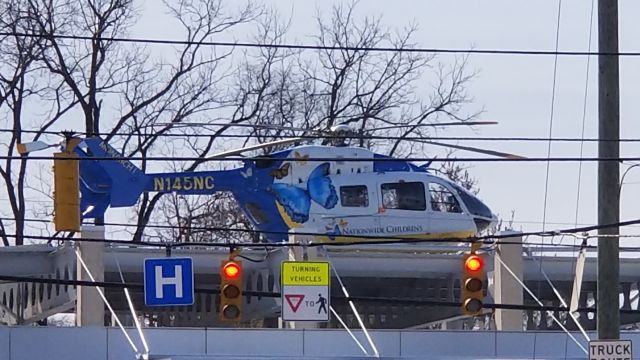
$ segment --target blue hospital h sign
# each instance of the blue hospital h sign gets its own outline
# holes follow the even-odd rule
[[[192,305],[194,301],[194,288],[193,267],[191,258],[157,258],[157,259],[144,259],[144,283],[145,305],[150,306],[163,306]]]

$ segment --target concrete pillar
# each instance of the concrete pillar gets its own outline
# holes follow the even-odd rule
[[[76,326],[104,326],[104,313],[105,305],[101,297],[95,287],[78,286],[76,292],[77,296],[76,311]],[[101,242],[85,242],[79,241],[77,247],[81,257],[96,281],[100,282],[104,281],[104,253],[105,243]],[[81,238],[90,239],[104,239],[104,226],[84,225],[81,229]],[[77,280],[91,281],[91,279],[78,260],[77,263]]]
[[[496,304],[508,304],[523,305],[523,288],[513,276],[497,259],[500,258],[522,282],[523,278],[523,269],[522,238],[519,232],[505,231],[498,234],[501,235],[514,235],[507,238],[501,238],[500,241],[511,242],[517,242],[517,244],[500,244],[496,253],[494,263],[494,300]],[[495,319],[496,329],[500,331],[519,331],[523,330],[523,310],[518,310],[495,309]]]

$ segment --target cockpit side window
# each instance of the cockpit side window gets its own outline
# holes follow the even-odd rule
[[[369,207],[369,199],[368,194],[367,187],[363,185],[358,185],[354,186],[340,186],[340,193],[341,205],[344,207]]]
[[[433,211],[451,213],[461,213],[462,210],[458,201],[453,193],[449,189],[442,185],[437,183],[429,183],[429,191],[431,208]]]
[[[471,194],[466,190],[461,187],[458,184],[451,182],[448,183],[456,190],[462,201],[464,203],[471,214],[483,217],[490,219],[493,217],[491,210],[482,202],[478,198]]]
[[[423,182],[402,182],[400,183],[386,183],[381,185],[381,191],[383,203],[383,207],[386,209],[395,209],[421,211],[426,210],[425,190]]]

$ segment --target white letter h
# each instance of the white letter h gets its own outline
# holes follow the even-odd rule
[[[178,265],[174,265],[175,273],[174,277],[163,277],[162,272],[162,266],[155,266],[155,276],[156,294],[156,298],[163,299],[163,285],[173,285],[175,288],[175,293],[177,298],[183,298],[182,277],[182,266]]]

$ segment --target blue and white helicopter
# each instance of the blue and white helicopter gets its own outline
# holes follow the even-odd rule
[[[135,204],[143,192],[171,192],[179,194],[211,194],[217,192],[230,192],[255,228],[263,233],[264,240],[271,242],[286,241],[290,230],[316,234],[319,241],[329,242],[351,242],[360,237],[367,240],[392,236],[423,238],[465,238],[476,234],[495,224],[496,218],[488,206],[471,193],[451,181],[430,173],[426,167],[374,153],[364,147],[301,145],[256,158],[243,160],[243,166],[232,170],[168,173],[145,173],[99,137],[89,137],[82,140],[73,150],[81,158],[80,167],[81,211],[83,219],[102,218],[109,207],[129,207]],[[268,146],[298,142],[301,138],[277,141],[212,156],[217,159]],[[343,127],[335,130],[341,140],[348,130]]]

